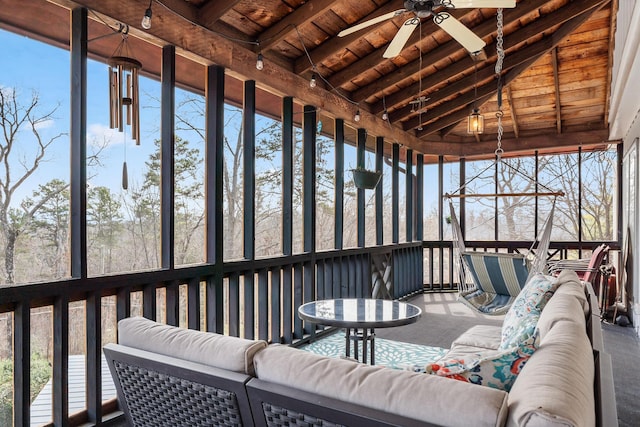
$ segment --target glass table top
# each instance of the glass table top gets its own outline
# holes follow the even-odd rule
[[[301,305],[298,310],[300,318],[309,322],[332,326],[349,327],[359,327],[374,328],[400,326],[415,322],[421,316],[422,310],[414,305],[398,301],[375,299],[355,298],[351,299],[335,299],[314,301]]]

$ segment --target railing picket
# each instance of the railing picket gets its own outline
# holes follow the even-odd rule
[[[285,323],[288,318],[291,323],[291,319],[293,319],[293,339],[298,339],[303,337],[303,329],[302,320],[297,315],[297,308],[303,303],[304,289],[303,290],[304,282],[303,278],[304,264],[295,264],[293,271],[293,297],[292,301],[286,302],[284,304],[284,313]],[[295,318],[293,315],[294,311],[296,313]],[[286,341],[286,343],[290,343],[292,341]]]
[[[282,294],[281,292],[282,304],[282,311],[279,311],[280,317],[278,319],[282,326],[282,338],[285,343],[291,343],[293,340],[293,327],[291,315],[290,315],[293,298],[293,290],[294,286],[293,273],[294,266],[288,265],[283,268]]]
[[[286,287],[285,283],[290,280],[290,272],[287,280],[287,271],[289,268],[282,269],[282,284],[281,279],[280,268],[275,268],[271,278],[271,299],[272,303],[270,307],[271,313],[271,343],[282,343],[281,320],[281,306],[278,302],[282,301],[283,295],[282,288]]]
[[[30,355],[31,311],[28,302],[19,302],[14,310],[13,323],[14,353],[13,351],[14,373],[13,383],[14,391],[14,426],[30,425],[30,374],[31,370],[30,361]]]
[[[190,279],[187,285],[187,325],[188,329],[201,330],[201,306],[200,289],[201,283],[199,277]]]
[[[237,337],[240,336],[240,287],[239,283],[240,277],[238,273],[234,273],[229,277],[228,292],[228,310],[229,316],[228,325],[229,335]]]
[[[244,312],[244,338],[250,339],[254,339],[255,333],[255,275],[252,273],[248,273],[244,275],[244,300],[243,304]]]
[[[102,420],[102,330],[101,326],[102,316],[102,299],[98,292],[93,292],[87,297],[86,304],[86,372],[85,378],[86,382],[87,397],[86,401],[88,417],[89,422],[98,423]]]
[[[166,324],[174,326],[179,326],[179,289],[177,281],[173,281],[166,286],[165,293],[165,304],[166,320]]]
[[[260,270],[258,274],[258,339],[268,340],[269,330],[269,278],[275,274],[279,274],[279,269],[271,270],[265,269]]]
[[[68,411],[69,407],[68,396],[68,371],[69,343],[69,300],[65,293],[55,299],[53,307],[53,376],[52,380],[53,394],[53,424],[57,426],[68,425]]]

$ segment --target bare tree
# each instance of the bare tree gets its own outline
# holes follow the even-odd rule
[[[15,89],[0,89],[0,126],[4,132],[0,141],[0,225],[4,241],[4,254],[5,282],[12,285],[15,281],[14,272],[14,257],[16,241],[21,232],[29,225],[35,215],[51,197],[55,197],[55,193],[45,193],[27,203],[22,203],[19,208],[13,207],[14,195],[19,188],[23,187],[28,178],[34,173],[45,159],[47,151],[55,141],[64,136],[64,133],[59,133],[49,138],[43,138],[40,128],[53,119],[57,106],[46,112],[39,112],[40,100],[37,93],[33,92],[30,101],[23,103]],[[33,154],[20,156],[20,151],[16,149],[19,145],[25,147],[28,143]],[[33,139],[27,137],[23,132],[30,132]]]

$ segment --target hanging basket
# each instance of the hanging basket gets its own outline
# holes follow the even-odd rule
[[[382,173],[377,171],[372,171],[364,169],[352,169],[354,183],[357,188],[366,189],[374,189],[377,185],[380,180]]]

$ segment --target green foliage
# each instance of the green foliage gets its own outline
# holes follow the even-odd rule
[[[4,359],[0,361],[0,425],[5,426],[11,426],[13,423],[13,363],[11,359]],[[30,389],[31,403],[34,400],[51,377],[52,371],[51,367],[47,359],[37,354],[32,354],[31,359],[31,380]]]

